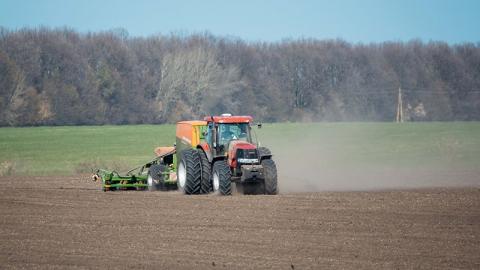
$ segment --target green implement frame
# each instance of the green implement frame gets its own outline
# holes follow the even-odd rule
[[[148,176],[140,174],[122,175],[115,171],[110,171],[102,169],[97,169],[96,173],[102,180],[102,187],[103,191],[116,190],[124,190],[131,189],[144,190],[148,188],[147,180]]]
[[[133,189],[140,190],[147,190],[150,186],[148,182],[149,173],[150,167],[158,164],[162,164],[164,157],[172,155],[172,159],[175,159],[175,150],[157,157],[147,163],[132,169],[122,175],[116,171],[112,171],[103,169],[97,169],[94,175],[94,179],[102,179],[102,191],[125,190]],[[162,179],[162,185],[172,185],[176,184],[176,179],[170,179],[170,174],[176,170],[175,162],[170,166],[164,166],[167,170],[160,172],[157,178]]]

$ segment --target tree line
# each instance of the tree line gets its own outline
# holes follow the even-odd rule
[[[131,37],[122,29],[93,33],[79,33],[71,29],[30,28],[12,31],[0,27],[0,126],[170,123],[181,120],[202,118],[206,115],[225,113],[253,115],[257,120],[269,122],[300,121],[391,121],[395,118],[398,89],[402,88],[404,109],[407,120],[422,121],[480,120],[480,44],[465,43],[452,45],[442,42],[425,42],[419,41],[354,44],[341,40],[298,39],[275,42],[249,42],[236,38],[214,36],[208,33],[158,35],[146,37]]]

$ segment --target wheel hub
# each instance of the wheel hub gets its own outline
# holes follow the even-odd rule
[[[186,171],[184,161],[180,162],[178,169],[178,182],[181,188],[183,188],[185,187],[186,179]]]
[[[213,188],[214,192],[218,191],[219,189],[219,177],[218,172],[214,172],[213,177]]]

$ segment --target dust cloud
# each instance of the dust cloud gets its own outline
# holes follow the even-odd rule
[[[279,174],[279,187],[281,193],[298,192],[339,191],[364,191],[394,189],[430,188],[435,187],[466,187],[479,186],[480,171],[472,169],[468,170],[435,169],[426,169],[384,168],[380,167],[376,168],[347,167],[327,168],[309,157],[305,157],[291,161],[286,156],[276,155]]]
[[[369,138],[369,134],[357,129],[342,128],[337,131],[343,134],[336,134],[335,129],[327,129],[325,134],[321,135],[321,128],[314,130],[298,129],[284,133],[281,139],[265,139],[262,145],[271,149],[277,166],[280,193],[330,191],[356,191],[423,188],[446,187],[480,187],[480,169],[469,166],[450,165],[446,162],[428,162],[429,156],[423,157],[426,165],[419,164],[416,160],[406,162],[404,157],[419,155],[413,150],[406,149],[397,164],[394,151],[375,145],[375,138]],[[367,142],[367,145],[357,145],[363,141]]]

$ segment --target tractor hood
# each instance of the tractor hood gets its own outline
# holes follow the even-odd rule
[[[257,149],[255,145],[244,141],[234,140],[229,143],[228,152],[228,162],[231,167],[237,167],[237,164],[259,164],[259,159]]]

